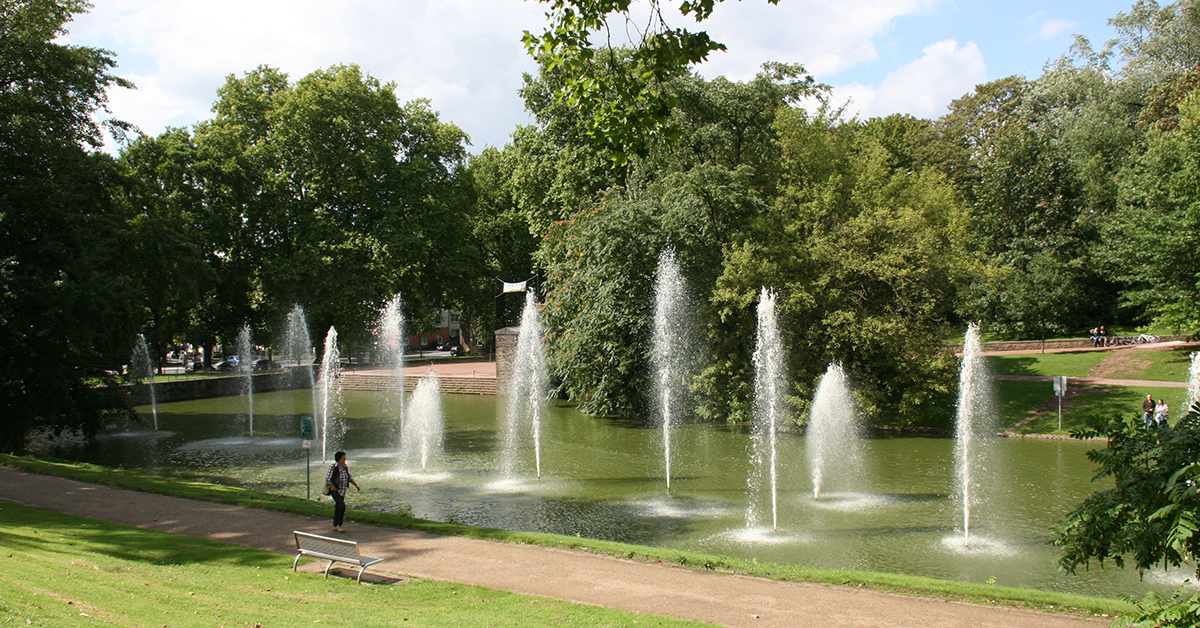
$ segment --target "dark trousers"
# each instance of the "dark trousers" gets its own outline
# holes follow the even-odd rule
[[[339,527],[343,524],[344,516],[346,509],[345,499],[343,495],[336,491],[333,491],[330,496],[334,499],[335,505],[333,527]]]

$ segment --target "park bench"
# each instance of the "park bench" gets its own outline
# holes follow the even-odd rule
[[[360,582],[364,569],[384,559],[361,555],[358,544],[353,541],[311,534],[299,531],[294,531],[295,540],[298,553],[293,563],[294,572],[301,557],[308,557],[316,559],[330,561],[323,571],[326,578],[333,563],[344,563],[360,567],[356,581]]]

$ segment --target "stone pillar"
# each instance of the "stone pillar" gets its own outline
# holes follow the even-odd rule
[[[505,395],[513,373],[513,365],[516,358],[519,327],[514,326],[500,329],[495,331],[495,346],[496,380],[498,394]]]

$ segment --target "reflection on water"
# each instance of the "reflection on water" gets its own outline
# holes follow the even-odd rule
[[[1094,568],[1069,577],[1055,569],[1056,550],[1048,545],[1054,524],[1097,487],[1089,482],[1094,470],[1084,455],[1095,444],[1047,440],[999,439],[994,443],[1005,478],[995,486],[990,511],[973,517],[971,547],[963,547],[954,500],[953,443],[948,438],[884,437],[864,442],[862,492],[824,493],[814,501],[803,437],[785,434],[780,437],[779,531],[745,527],[749,436],[728,426],[686,426],[674,432],[671,493],[665,491],[661,450],[656,431],[636,424],[587,417],[567,408],[550,408],[543,426],[543,475],[504,480],[499,471],[495,397],[446,395],[445,453],[438,467],[421,472],[397,466],[398,433],[379,394],[347,390],[344,401],[347,430],[342,443],[363,492],[351,496],[351,506],[395,512],[408,506],[415,517],[481,526],[548,532],[817,567],[894,572],[943,578],[1107,596],[1173,589],[1193,570],[1149,574],[1143,583],[1132,570]],[[160,432],[139,424],[119,425],[73,457],[98,464],[191,478],[302,497],[306,490],[305,452],[299,448],[299,415],[312,412],[308,390],[255,395],[255,437],[249,437],[244,397],[161,404],[158,409]],[[314,449],[310,472],[318,485],[327,467]]]

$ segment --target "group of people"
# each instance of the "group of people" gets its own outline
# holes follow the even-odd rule
[[[1090,331],[1092,346],[1097,347],[1108,346],[1108,341],[1107,332],[1105,326],[1101,325],[1101,326],[1092,328]]]
[[[1165,425],[1169,419],[1169,407],[1165,400],[1161,398],[1156,403],[1151,394],[1147,394],[1146,398],[1142,403],[1143,417],[1144,427],[1148,429],[1152,426],[1157,425]]]

